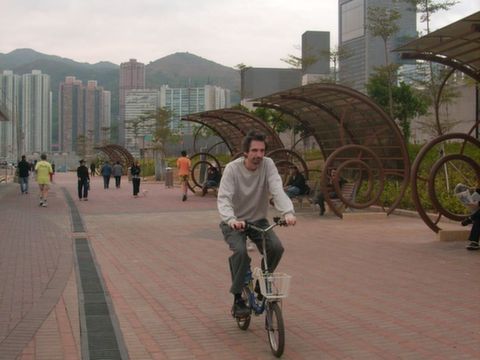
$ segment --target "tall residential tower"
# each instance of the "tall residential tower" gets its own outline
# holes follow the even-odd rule
[[[127,91],[137,89],[145,89],[145,65],[136,61],[136,59],[130,59],[129,62],[122,63],[120,66],[119,91],[119,106],[120,106],[118,126],[118,140],[120,145],[125,145],[125,111],[126,95]]]
[[[24,125],[22,134],[24,150],[25,153],[36,153],[49,152],[51,149],[51,142],[52,136],[51,132],[52,120],[52,95],[50,87],[50,76],[46,74],[42,74],[41,70],[32,70],[32,74],[26,74],[22,75],[22,83],[23,87],[22,92],[22,124]]]

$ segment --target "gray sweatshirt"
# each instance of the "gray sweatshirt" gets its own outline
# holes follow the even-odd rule
[[[269,196],[272,196],[277,209],[283,215],[294,212],[293,204],[283,189],[282,181],[275,164],[271,158],[265,157],[259,166],[255,171],[251,171],[246,168],[244,164],[245,158],[241,157],[227,164],[223,173],[217,197],[217,205],[220,215],[222,221],[228,223],[232,220],[243,220],[256,221],[267,217]]]

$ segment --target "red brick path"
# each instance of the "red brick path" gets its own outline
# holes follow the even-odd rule
[[[293,275],[291,292],[283,307],[286,326],[286,359],[477,359],[480,352],[480,280],[480,252],[466,252],[463,242],[443,243],[419,219],[396,216],[366,220],[360,215],[343,221],[332,217],[319,218],[316,212],[306,209],[299,214],[298,227],[277,230],[286,250],[279,270]],[[142,184],[140,189],[149,190],[144,197],[132,198],[131,185],[124,179],[121,189],[104,190],[99,176],[93,180],[89,202],[76,201],[114,306],[130,359],[271,359],[262,317],[253,319],[249,331],[240,331],[230,316],[229,274],[226,260],[230,253],[219,232],[215,198],[191,195],[186,203],[181,201],[179,188],[167,189],[161,184]],[[80,359],[80,343],[76,281],[71,266],[60,265],[62,256],[71,260],[72,237],[66,205],[60,187],[65,185],[76,200],[75,177],[58,173],[49,207],[43,210],[37,206],[34,191],[27,197],[0,188],[0,267],[0,349],[4,349],[5,337],[18,321],[32,322],[25,315],[25,309],[34,306],[49,287],[48,281],[57,277],[63,280],[63,293],[57,295],[54,309],[42,317],[43,324],[34,335],[21,332],[18,336],[24,344],[21,359]],[[258,263],[259,256],[254,252],[253,261]],[[69,244],[68,255],[63,246]]]

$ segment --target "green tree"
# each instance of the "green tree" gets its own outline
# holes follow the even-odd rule
[[[172,132],[171,124],[173,112],[166,108],[157,108],[156,110],[145,113],[144,117],[145,119],[144,125],[149,128],[152,134],[152,139],[155,161],[155,179],[158,181],[163,179],[165,166],[166,148],[167,143],[178,141],[178,136]]]
[[[341,60],[345,60],[352,56],[352,54],[346,47],[342,46],[338,46],[331,49],[322,51],[321,55],[328,58],[331,65],[331,69],[333,70],[332,79],[332,83],[337,83],[338,65]]]
[[[405,140],[408,144],[411,134],[411,121],[414,117],[426,114],[428,105],[427,101],[422,94],[417,91],[411,86],[401,81],[400,84],[391,87],[392,92],[393,106],[392,110],[393,114],[392,118],[396,120],[403,134]],[[388,85],[389,81],[387,72],[381,67],[371,76],[367,85],[367,93],[379,105],[387,112],[389,105]]]
[[[446,82],[451,73],[443,71],[441,66],[433,66],[431,62],[428,62],[429,76],[418,76],[422,80],[417,80],[420,84],[421,87],[425,89],[425,93],[429,98],[434,110],[434,125],[432,128],[436,131],[436,135],[441,135],[445,133],[445,127],[440,118],[440,108],[443,103],[450,101],[455,97],[455,93],[445,89],[445,88],[442,84]],[[426,33],[429,34],[431,29],[431,19],[432,15],[440,11],[446,11],[459,2],[456,0],[401,0],[404,2],[411,5],[420,15],[420,21],[426,25]],[[440,94],[444,88],[445,95]]]
[[[136,153],[138,151],[138,147],[137,140],[140,134],[142,129],[144,129],[147,118],[146,115],[141,115],[136,118],[130,121],[126,121],[126,128],[127,130],[131,130],[134,136],[134,147]]]
[[[311,51],[307,51],[312,49],[306,49],[305,53],[309,54],[308,56],[304,57],[301,56],[299,57],[292,54],[288,54],[286,58],[281,58],[280,60],[285,63],[296,69],[304,69],[313,64],[317,61],[323,56],[321,53],[317,54],[315,54]],[[296,48],[300,49],[300,47],[296,45]]]
[[[394,73],[397,69],[397,67],[390,64],[389,55],[388,42],[399,30],[397,23],[401,16],[398,10],[391,8],[370,6],[367,11],[367,15],[368,23],[367,28],[370,34],[374,37],[379,37],[382,39],[384,46],[385,66],[385,70],[387,74],[388,108],[388,112],[392,118],[394,117],[393,110],[393,97],[392,92]]]
[[[79,135],[78,135],[76,143],[76,153],[77,153],[79,157],[84,158],[87,152],[87,137],[83,134]]]

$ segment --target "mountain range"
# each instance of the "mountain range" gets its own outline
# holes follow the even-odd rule
[[[59,84],[68,76],[74,76],[85,83],[89,80],[97,80],[98,85],[111,92],[112,98],[112,119],[115,119],[118,112],[119,80],[119,66],[111,62],[104,61],[93,64],[77,62],[71,59],[41,53],[31,49],[17,49],[5,54],[0,53],[0,73],[4,70],[10,70],[19,75],[29,73],[33,70],[40,70],[44,73],[50,75],[54,106],[57,102]],[[240,75],[238,70],[222,65],[187,52],[178,52],[151,62],[145,66],[147,88],[158,88],[162,85],[168,85],[172,87],[202,87],[206,85],[216,85],[231,90],[232,103],[239,103]]]

